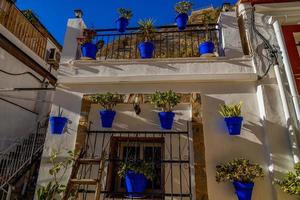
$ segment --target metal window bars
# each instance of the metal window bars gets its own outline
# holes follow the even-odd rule
[[[136,146],[138,144],[147,143],[147,145],[141,145],[140,147],[144,146],[151,147],[161,147],[161,154],[160,159],[152,160],[153,164],[160,172],[160,185],[156,185],[152,182],[144,194],[146,199],[192,199],[192,185],[191,181],[192,176],[191,167],[191,151],[190,142],[192,141],[190,137],[189,131],[184,131],[180,132],[174,131],[161,131],[157,132],[147,131],[113,131],[89,130],[88,133],[85,144],[85,154],[84,159],[99,159],[102,153],[105,152],[105,161],[102,179],[101,198],[99,199],[130,199],[132,198],[126,197],[128,193],[125,191],[124,184],[122,187],[122,179],[118,177],[117,173],[118,169],[118,163],[125,160],[122,156],[123,152],[126,148],[121,149],[120,147]],[[100,165],[94,165],[86,163],[80,167],[77,176],[78,179],[96,179],[97,173],[99,171]],[[87,200],[89,199],[93,199],[95,191],[95,185],[79,185],[77,189],[77,199]]]
[[[156,27],[156,31],[153,35],[153,41],[155,48],[153,58],[176,58],[195,57],[199,57],[198,49],[201,42],[205,41],[207,37],[215,44],[215,56],[222,55],[221,45],[219,43],[221,42],[219,26],[218,24],[209,24],[207,29],[204,24],[190,24],[184,31],[179,31],[175,25],[167,26],[160,26]],[[128,28],[126,33],[120,33],[115,29],[96,29],[97,36],[94,39],[95,44],[98,41],[101,47],[97,54],[97,59],[101,60],[120,59],[139,59],[138,45],[142,40],[138,27],[133,28]]]

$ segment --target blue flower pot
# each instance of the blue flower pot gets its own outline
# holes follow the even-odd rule
[[[113,121],[116,114],[116,112],[115,111],[107,110],[100,110],[99,112],[101,119],[102,127],[105,128],[112,128]]]
[[[128,194],[127,195],[128,197],[133,198],[140,198],[144,197],[144,193],[147,187],[147,179],[145,175],[143,174],[137,173],[131,170],[130,170],[126,172],[125,177],[125,187]]]
[[[177,24],[178,29],[181,31],[185,29],[188,21],[188,15],[184,13],[182,13],[178,15],[177,16],[175,20]]]
[[[199,54],[202,55],[206,54],[210,54],[214,53],[214,47],[215,49],[214,43],[210,41],[208,41],[201,43],[199,46]]]
[[[140,54],[140,56],[142,59],[151,58],[153,57],[153,53],[154,49],[155,48],[153,43],[151,42],[143,42],[139,44],[138,47]]]
[[[127,27],[129,23],[127,18],[121,17],[115,22],[117,23],[117,27],[118,31],[122,33],[125,32]]]
[[[81,51],[82,57],[88,57],[86,58],[96,59],[96,55],[98,51],[98,49],[96,45],[90,42],[86,43],[85,43],[81,45]]]
[[[175,113],[173,112],[160,112],[158,113],[159,117],[161,126],[162,129],[166,129],[168,130],[172,129]]]
[[[50,125],[50,133],[53,134],[62,134],[65,126],[68,120],[66,117],[51,116],[49,119]]]
[[[225,117],[224,120],[226,123],[228,131],[230,135],[240,135],[241,131],[242,124],[243,118],[244,117]]]
[[[235,188],[236,194],[239,200],[251,200],[252,196],[253,186],[254,188],[254,183],[245,183],[237,181],[234,181],[233,184]]]

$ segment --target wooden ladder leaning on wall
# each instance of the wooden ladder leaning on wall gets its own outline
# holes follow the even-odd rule
[[[66,190],[62,200],[68,200],[72,191],[76,186],[83,185],[96,185],[94,200],[100,200],[101,188],[102,187],[101,182],[102,177],[105,163],[105,153],[104,150],[101,154],[100,158],[96,159],[84,158],[84,153],[80,153],[80,156],[76,160],[73,166],[69,182],[68,182]],[[100,166],[98,171],[97,178],[98,179],[77,179],[78,173],[81,165],[98,165]]]

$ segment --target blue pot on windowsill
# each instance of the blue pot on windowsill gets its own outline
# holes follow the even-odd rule
[[[188,15],[185,13],[180,13],[182,14],[178,14],[175,20],[177,25],[178,29],[181,31],[185,29],[188,21]]]
[[[81,45],[81,53],[83,58],[96,59],[96,55],[98,51],[98,49],[97,45],[92,43],[93,42],[88,42]]]
[[[101,120],[102,127],[105,128],[112,128],[114,117],[115,119],[116,112],[111,110],[100,110],[99,112]]]
[[[57,134],[59,135],[63,133],[64,128],[68,121],[69,120],[65,117],[56,116],[52,116],[49,118],[50,126],[50,133],[53,134]]]
[[[247,183],[236,181],[233,182],[233,183],[236,193],[237,196],[239,200],[251,200],[252,196],[253,186],[254,188],[254,183]]]
[[[151,58],[153,57],[153,53],[155,48],[154,44],[151,42],[141,42],[138,46],[139,51],[140,53],[140,57],[143,59]]]
[[[173,112],[159,112],[158,115],[159,115],[160,123],[162,129],[166,129],[168,130],[172,129],[175,113]]]
[[[140,198],[144,197],[144,193],[147,187],[147,179],[145,175],[144,174],[136,173],[135,171],[129,170],[128,170],[125,175],[125,184],[126,192],[128,193],[127,196],[131,198]]]
[[[225,117],[224,120],[227,126],[228,131],[230,135],[240,135],[241,131],[241,130],[242,125],[243,117]]]
[[[202,55],[209,54],[213,54],[214,52],[215,47],[213,42],[209,41],[208,41],[201,43],[199,46],[199,54]]]
[[[121,33],[125,32],[127,27],[129,23],[128,19],[124,17],[121,17],[116,21],[117,25],[117,30]]]

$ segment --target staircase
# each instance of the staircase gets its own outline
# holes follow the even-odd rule
[[[11,185],[15,182],[26,172],[31,168],[32,164],[40,158],[43,150],[43,147],[47,130],[48,123],[48,119],[42,122],[38,122],[36,129],[34,132],[21,138],[18,140],[3,152],[0,153],[0,200],[9,200],[11,193]]]

